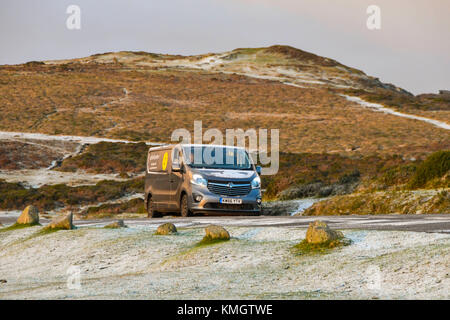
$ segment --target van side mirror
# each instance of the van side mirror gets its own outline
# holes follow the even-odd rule
[[[173,172],[177,172],[181,171],[180,163],[179,162],[175,162],[175,160],[172,164],[172,170]]]
[[[256,166],[256,173],[257,171],[258,175],[262,175],[261,174],[262,169],[261,166]]]

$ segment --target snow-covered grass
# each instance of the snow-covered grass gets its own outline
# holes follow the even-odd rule
[[[101,142],[124,143],[137,143],[134,141],[124,140],[118,139],[114,139],[99,137],[80,136],[62,135],[51,135],[39,133],[13,132],[4,131],[0,131],[0,140],[11,139],[30,139],[46,141],[68,141],[75,142],[83,144],[93,144]],[[147,145],[161,145],[161,143],[146,142]]]
[[[126,229],[104,229],[100,226],[81,227],[75,230],[39,235],[40,226],[5,232],[0,239],[0,278],[8,282],[0,284],[0,299],[75,299],[231,299],[366,299],[377,298],[400,299],[450,299],[449,255],[450,235],[407,232],[350,230],[344,231],[345,236],[353,241],[351,245],[333,250],[323,255],[298,255],[291,249],[305,237],[305,229],[281,227],[227,227],[232,237],[230,241],[203,247],[194,246],[204,237],[203,227],[185,228],[177,223],[178,236],[154,236],[155,226],[129,224]],[[67,283],[71,275],[70,267],[80,268],[81,289],[69,289]]]
[[[372,109],[372,110],[405,118],[422,121],[426,122],[435,126],[443,129],[450,130],[450,125],[444,122],[423,117],[409,114],[402,113],[386,107],[380,104],[368,102],[358,97],[351,96],[345,95],[340,95],[352,102],[354,102],[366,108]]]
[[[32,169],[16,170],[12,171],[8,170],[0,170],[0,179],[3,179],[7,182],[20,182],[30,187],[37,188],[46,185],[65,184],[69,186],[94,185],[103,180],[125,181],[126,179],[121,178],[116,174],[91,174],[80,170],[76,172],[66,172],[49,170],[46,168],[42,169]]]
[[[61,157],[55,160],[46,168],[34,169],[12,170],[0,170],[0,178],[8,182],[22,182],[29,186],[36,188],[46,184],[50,185],[63,183],[71,186],[84,185],[92,185],[102,180],[112,180],[121,181],[125,180],[114,174],[90,174],[79,170],[75,172],[52,171],[56,166],[64,160],[70,157],[77,155],[82,151],[85,144],[95,144],[101,142],[124,143],[138,143],[134,141],[104,138],[100,137],[75,136],[59,135],[51,135],[39,133],[13,132],[0,131],[0,140],[15,141],[42,146],[47,146]],[[70,142],[71,147],[64,148],[59,146],[54,146],[50,143],[55,141]],[[145,142],[150,146],[156,146],[163,145],[160,143]]]

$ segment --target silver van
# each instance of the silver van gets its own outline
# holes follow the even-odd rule
[[[250,156],[244,148],[214,145],[172,145],[150,148],[148,152],[146,176],[145,181],[145,205],[149,217],[157,217],[163,213],[174,212],[180,213],[184,217],[199,213],[212,214],[234,214],[259,215],[261,211],[261,181],[260,176],[261,168],[253,163]]]

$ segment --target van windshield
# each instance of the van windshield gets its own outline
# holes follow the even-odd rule
[[[183,149],[184,159],[185,163],[191,167],[196,168],[221,169],[248,170],[252,170],[252,164],[246,151],[243,149],[233,147],[219,146],[184,146]]]

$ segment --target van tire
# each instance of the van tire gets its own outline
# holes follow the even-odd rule
[[[183,194],[182,198],[181,199],[180,206],[181,216],[183,217],[187,217],[191,215],[191,213],[189,209],[188,198],[187,194]]]
[[[154,209],[154,203],[151,197],[148,199],[147,208],[147,217],[150,218],[154,218],[159,216],[159,213],[155,210]]]

